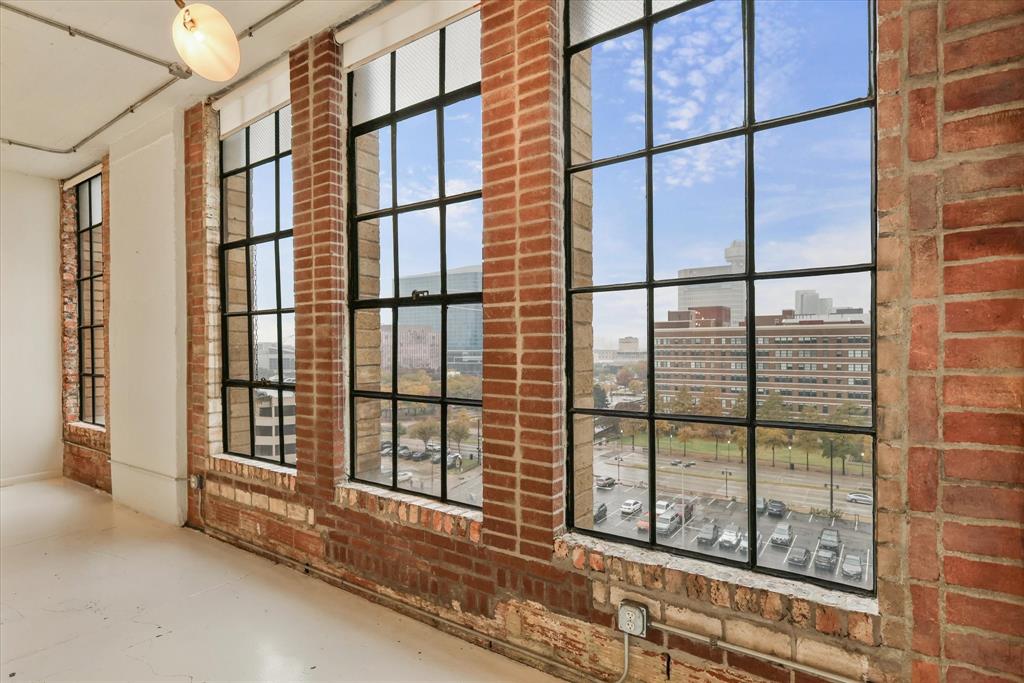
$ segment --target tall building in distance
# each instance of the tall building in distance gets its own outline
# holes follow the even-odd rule
[[[732,321],[736,324],[746,318],[746,308],[745,285],[743,281],[682,285],[678,287],[678,311],[717,306],[729,307]],[[745,255],[745,246],[743,241],[735,240],[723,251],[726,263],[721,265],[680,269],[678,273],[678,278],[694,278],[721,275],[740,274],[744,273]]]

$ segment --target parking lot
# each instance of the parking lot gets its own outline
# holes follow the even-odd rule
[[[842,512],[840,519],[812,512],[829,509],[828,487],[821,485],[822,474],[769,469],[767,473],[759,472],[758,495],[784,501],[789,508],[783,516],[758,515],[757,530],[760,542],[749,544],[760,565],[802,575],[814,575],[834,581],[866,588],[871,586],[873,533],[870,506],[846,502],[846,493],[863,490],[863,481],[859,476],[843,478],[834,490],[833,509]],[[737,549],[721,548],[717,542],[712,545],[698,545],[696,539],[705,523],[712,519],[723,529],[735,523],[741,532],[747,532],[746,467],[735,461],[731,465],[691,459],[692,466],[673,465],[667,460],[658,464],[659,491],[656,499],[681,500],[681,494],[694,503],[692,518],[670,536],[658,536],[659,544],[739,560],[745,559]],[[598,530],[624,537],[646,539],[648,531],[637,531],[637,522],[646,516],[650,508],[649,491],[646,485],[646,453],[626,453],[595,449],[595,476],[616,478],[618,482],[612,489],[595,488],[594,503],[607,505],[607,519],[592,526]],[[824,527],[839,531],[841,541],[836,566],[832,571],[814,568],[813,555],[818,549],[819,536]],[[839,569],[848,553],[859,554],[865,569],[860,579],[843,577]],[[793,541],[789,547],[771,545],[767,542],[779,522],[791,524]],[[812,554],[807,566],[790,565],[787,560],[795,547],[806,547]],[[640,500],[643,513],[625,517],[620,514],[620,507],[626,499]],[[577,526],[587,526],[578,519]],[[731,471],[727,478],[723,470]]]

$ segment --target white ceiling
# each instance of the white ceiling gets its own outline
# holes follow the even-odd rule
[[[0,8],[0,137],[63,149],[71,146],[171,77],[164,68]],[[178,10],[173,0],[7,0],[11,4],[95,34],[166,61],[180,61],[171,41],[170,25]],[[187,106],[227,86],[195,76],[176,83],[73,154],[57,154],[5,145],[0,146],[0,168],[46,177],[66,178],[98,161],[112,143],[170,108]],[[241,42],[242,64],[235,81],[277,57],[298,42],[373,5],[376,0],[305,0]],[[286,4],[288,0],[205,0],[225,15],[237,32],[241,31]]]

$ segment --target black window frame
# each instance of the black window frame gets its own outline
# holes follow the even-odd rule
[[[76,284],[78,303],[77,335],[78,343],[78,389],[79,399],[78,422],[106,428],[106,417],[105,404],[101,418],[97,420],[96,403],[97,398],[96,385],[97,380],[104,380],[103,399],[109,389],[105,384],[106,374],[96,372],[96,329],[102,330],[105,335],[106,321],[102,307],[100,307],[100,323],[96,322],[97,309],[95,295],[95,281],[105,276],[105,263],[102,246],[106,240],[102,207],[102,198],[104,193],[102,173],[98,173],[75,185],[76,213],[76,249],[77,261]],[[82,203],[79,199],[83,186],[89,198],[88,216],[85,227],[82,227]],[[101,208],[99,212],[93,210],[93,183],[99,183]],[[94,252],[94,234],[98,228],[102,247],[98,256]],[[87,286],[89,293],[89,324],[84,323],[86,310],[84,292]],[[85,341],[87,334],[89,339],[89,372],[85,368]],[[82,251],[83,239],[88,241],[88,261]],[[83,275],[83,265],[89,262],[89,275]],[[87,399],[91,408],[87,419],[85,407]],[[91,390],[86,392],[86,380],[88,378]],[[104,286],[104,302],[109,293]],[[101,271],[94,272],[97,262]]]
[[[483,199],[482,176],[480,189],[450,195],[446,194],[444,119],[445,107],[476,98],[481,98],[481,124],[482,120],[481,81],[449,91],[445,90],[446,30],[464,17],[460,17],[439,29],[438,95],[396,110],[397,58],[399,47],[388,53],[390,81],[389,113],[353,125],[355,69],[347,74],[347,119],[350,123],[347,133],[347,210],[348,268],[349,422],[350,430],[349,478],[357,482],[432,499],[468,508],[479,509],[483,506],[448,498],[448,472],[445,455],[441,459],[440,495],[398,487],[398,448],[391,448],[391,484],[358,477],[356,465],[358,435],[356,413],[357,399],[373,399],[390,402],[393,427],[387,441],[398,445],[398,405],[403,402],[438,405],[440,409],[440,442],[442,453],[447,452],[448,406],[474,408],[482,412],[482,400],[448,396],[448,313],[451,307],[470,304],[483,305],[482,291],[449,293],[447,289],[446,226],[446,210],[448,206]],[[440,396],[430,396],[398,393],[397,382],[392,380],[389,392],[358,389],[356,385],[355,327],[357,311],[389,311],[391,315],[391,372],[397,381],[399,316],[402,308],[439,307],[441,323],[440,352]],[[438,197],[399,205],[398,197],[397,130],[400,122],[431,111],[435,113],[437,129]],[[440,222],[440,293],[400,295],[400,275],[399,221],[401,214],[437,208]],[[392,297],[359,298],[358,222],[380,218],[390,218],[394,256]],[[388,131],[390,135],[391,198],[389,207],[357,214],[356,159],[356,140],[361,136],[375,131]],[[482,426],[482,419],[478,424],[478,433]]]
[[[773,568],[757,564],[756,542],[750,544],[747,560],[733,560],[658,543],[653,517],[657,496],[657,439],[648,439],[648,494],[644,502],[652,518],[645,541],[577,526],[574,509],[575,472],[573,427],[575,415],[605,416],[646,421],[647,434],[655,434],[658,420],[697,425],[718,424],[746,429],[747,538],[757,538],[757,494],[757,428],[775,428],[868,436],[874,463],[877,450],[877,287],[876,283],[877,245],[877,168],[876,11],[874,0],[867,0],[867,96],[762,121],[755,116],[754,47],[754,0],[742,0],[744,99],[744,122],[736,127],[655,145],[653,135],[653,26],[660,21],[706,5],[717,0],[692,0],[655,12],[651,0],[642,0],[643,16],[578,42],[571,43],[569,2],[565,3],[563,18],[563,136],[565,143],[564,185],[566,328],[567,437],[566,520],[568,529],[614,542],[634,545],[691,558],[813,584],[842,592],[874,596],[877,591],[877,562],[872,563],[869,589]],[[742,282],[745,286],[747,323],[755,321],[755,282],[766,280],[841,274],[869,274],[870,284],[870,426],[863,426],[757,419],[757,398],[757,324],[746,324],[744,358],[748,368],[745,388],[747,404],[745,417],[667,414],[655,411],[656,398],[654,290],[711,283]],[[863,109],[870,110],[870,262],[831,267],[816,267],[764,272],[756,271],[754,232],[754,162],[753,143],[755,133]],[[655,278],[653,247],[653,160],[655,155],[728,139],[742,139],[745,143],[744,195],[745,211],[745,267],[741,273],[667,279]],[[644,158],[646,165],[646,277],[643,281],[606,285],[575,286],[573,282],[572,221],[572,178],[575,173]],[[647,402],[642,412],[573,406],[573,295],[623,291],[645,291],[647,296]],[[645,139],[642,149],[573,164],[570,151],[572,135],[571,104],[571,60],[574,55],[639,30],[643,35],[645,98]],[[877,473],[872,466],[872,530],[871,551],[877,559]]]
[[[282,307],[281,274],[281,240],[293,238],[293,228],[281,230],[281,161],[292,156],[291,131],[287,132],[288,148],[282,151],[281,120],[290,123],[290,103],[244,126],[244,164],[225,171],[225,143],[241,131],[234,132],[220,141],[220,158],[221,226],[218,252],[221,317],[221,390],[223,451],[229,455],[296,468],[298,462],[286,462],[288,452],[284,431],[284,410],[272,411],[278,419],[277,431],[279,459],[257,456],[256,431],[255,424],[257,419],[255,394],[257,390],[277,392],[277,406],[283,406],[285,392],[296,395],[296,382],[285,382],[282,316],[295,314],[293,279],[292,307]],[[252,174],[254,170],[270,164],[274,165],[275,223],[273,231],[257,235],[252,235]],[[268,309],[254,308],[251,248],[266,243],[274,243],[277,308]],[[258,315],[275,315],[277,321],[278,381],[257,379],[255,375],[258,354],[254,352],[253,318]],[[246,178],[246,238],[227,241],[227,202],[223,199],[227,179],[244,174]],[[230,388],[247,390],[249,398],[249,454],[231,449],[228,400]],[[246,269],[246,305],[243,311],[227,311],[227,255],[230,250],[243,247],[247,250]],[[232,318],[247,318],[249,367],[247,380],[230,378],[228,320]],[[252,127],[268,118],[274,117],[274,153],[256,161],[252,160],[250,134]],[[293,192],[293,187],[287,187],[284,191]],[[281,116],[288,109],[289,115]]]

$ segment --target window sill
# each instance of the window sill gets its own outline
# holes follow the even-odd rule
[[[73,421],[66,424],[71,429],[90,431],[100,433],[106,433],[106,428],[107,427],[90,423],[77,421]]]
[[[615,559],[622,563],[625,577],[629,581],[629,564],[639,565],[640,583],[645,583],[646,567],[664,569],[665,577],[663,581],[666,591],[676,584],[686,591],[686,575],[698,576],[707,580],[758,591],[766,591],[782,595],[792,601],[798,601],[874,616],[880,615],[877,598],[853,594],[791,579],[782,578],[718,564],[713,562],[678,556],[666,552],[607,541],[583,534],[568,532],[555,540],[555,555],[557,559],[569,559],[577,570],[588,568],[595,571],[609,571],[610,560]],[[679,574],[679,583],[675,584],[673,573]],[[732,607],[731,603],[719,606]],[[727,594],[722,600],[729,599]]]
[[[296,478],[296,469],[251,458],[223,453],[211,455],[210,464],[213,471],[252,480],[260,480],[280,488],[294,491]]]
[[[465,539],[474,544],[480,544],[483,516],[481,511],[417,496],[411,493],[392,490],[353,481],[347,481],[337,484],[336,503],[341,507],[357,509],[387,518],[404,526],[419,527],[452,536]]]

